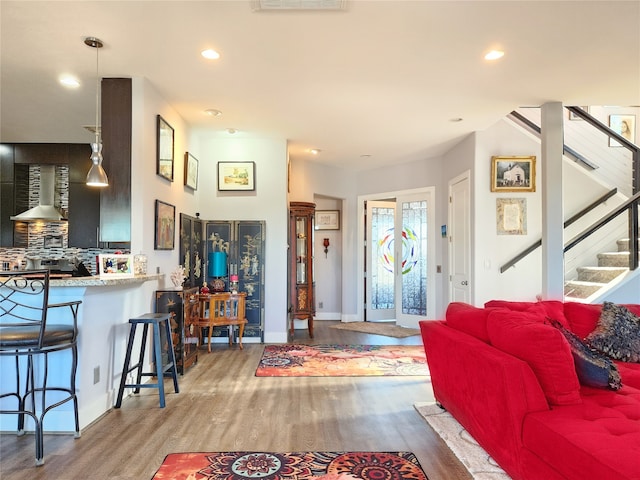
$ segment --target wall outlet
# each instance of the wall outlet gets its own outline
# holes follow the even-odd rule
[[[93,383],[94,385],[100,382],[100,367],[98,366],[96,366],[93,371]]]
[[[323,309],[323,302],[319,302],[318,304],[318,308],[321,309]]]

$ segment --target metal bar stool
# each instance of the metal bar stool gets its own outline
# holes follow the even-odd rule
[[[170,325],[170,313],[148,313],[129,320],[131,326],[122,375],[115,408],[120,408],[125,388],[134,388],[134,393],[139,393],[141,388],[158,388],[161,408],[165,407],[164,377],[166,372],[170,371],[173,382],[175,393],[179,393],[177,368],[175,358]],[[155,372],[143,372],[144,359],[147,341],[148,328],[151,324],[153,328],[153,343],[155,366]],[[139,324],[143,325],[142,340],[138,363],[130,367],[131,356],[135,338],[136,328]],[[163,366],[162,357],[162,346],[160,325],[163,321],[165,326],[168,360],[167,364]],[[137,370],[136,383],[126,384],[127,375],[134,370]],[[157,383],[142,383],[142,376],[157,376]]]
[[[35,427],[36,466],[44,465],[44,418],[49,411],[69,401],[73,401],[75,428],[75,439],[80,437],[78,406],[75,383],[78,359],[77,352],[77,317],[80,301],[52,304],[48,304],[49,288],[49,270],[37,270],[36,271],[0,272],[0,357],[15,357],[15,391],[5,392],[9,382],[3,379],[0,399],[14,397],[17,401],[17,409],[1,409],[0,414],[18,414],[18,435],[23,435],[25,431],[25,415],[32,417]],[[49,354],[71,349],[71,360],[69,382],[68,386],[50,386],[48,381],[49,371]],[[47,315],[52,308],[69,307],[73,322],[67,324],[47,324]],[[25,368],[24,392],[20,376]],[[59,392],[55,396],[50,392]]]

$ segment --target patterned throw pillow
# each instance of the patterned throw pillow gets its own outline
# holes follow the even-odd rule
[[[561,332],[565,337],[570,346],[574,361],[577,375],[579,380],[582,385],[599,388],[609,388],[613,390],[618,390],[622,387],[620,374],[616,366],[611,359],[591,349],[574,334],[563,326],[559,321],[547,317],[547,321]]]
[[[611,302],[604,302],[598,323],[595,328],[585,339],[588,345],[610,357],[620,361],[640,363],[640,318],[625,307]]]

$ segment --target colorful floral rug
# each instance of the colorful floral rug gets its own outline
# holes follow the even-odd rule
[[[255,375],[261,377],[348,376],[419,376],[429,375],[423,345],[303,345],[283,344],[283,345],[266,345]]]
[[[305,479],[326,480],[428,480],[415,455],[409,452],[304,452],[282,453],[252,452],[214,452],[210,453],[174,453],[167,456],[152,480],[170,479],[175,480],[190,480],[205,479],[228,480],[301,480]]]

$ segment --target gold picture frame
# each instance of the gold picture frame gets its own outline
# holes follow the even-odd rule
[[[491,192],[536,192],[535,180],[536,176],[536,156],[493,156],[491,164]]]

